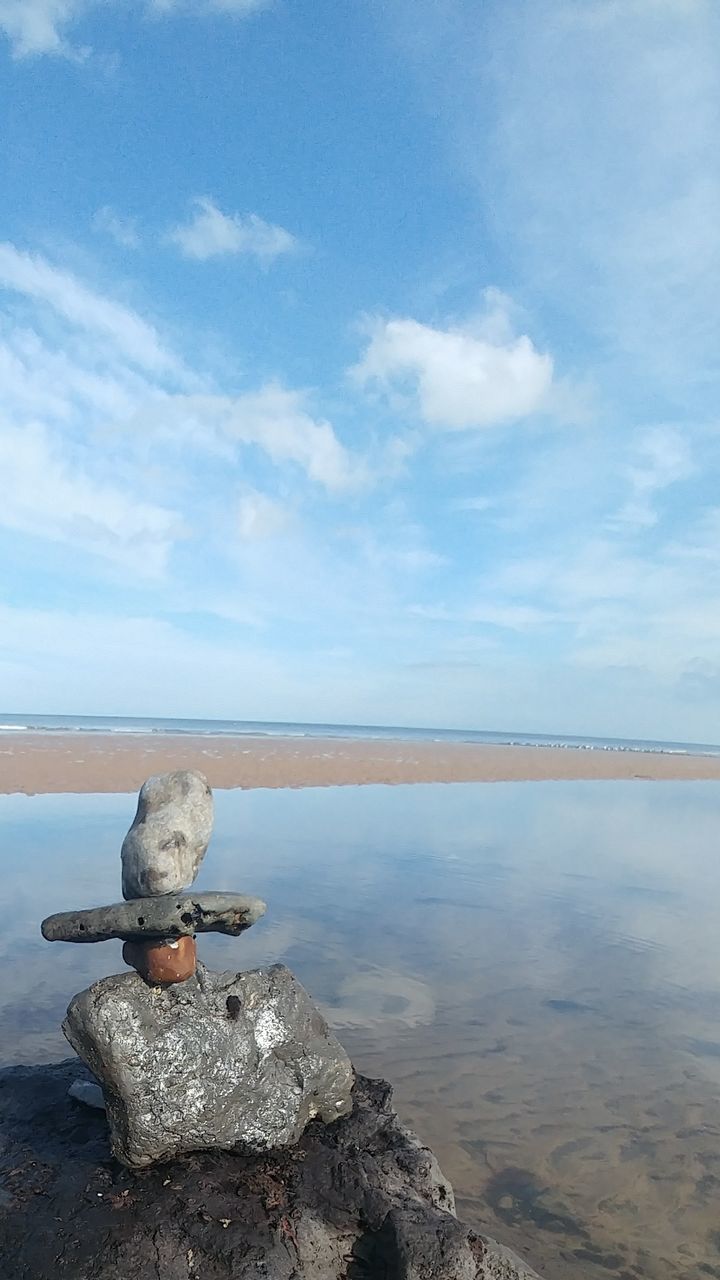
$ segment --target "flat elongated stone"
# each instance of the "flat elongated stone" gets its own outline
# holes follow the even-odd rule
[[[55,914],[42,921],[41,931],[47,941],[94,942],[117,938],[128,941],[155,938],[174,938],[205,932],[217,932],[237,937],[265,914],[267,905],[258,898],[241,894],[208,892],[196,894],[141,898],[101,907]]]
[[[354,1075],[349,1058],[296,978],[281,964],[268,969],[237,973],[214,973],[199,966],[197,977],[165,989],[150,989],[135,972],[105,978],[72,999],[63,1028],[66,1037],[103,1086],[114,1154],[129,1167],[142,1167],[187,1151],[203,1149],[232,1149],[240,1143],[258,1150],[296,1143],[310,1119],[319,1115],[326,1123],[351,1111]]]
[[[212,793],[205,777],[196,771],[177,771],[151,777],[144,783],[139,793],[136,816],[124,840],[121,851],[123,896],[127,899],[178,892],[193,882],[208,846],[213,826],[213,804]]]

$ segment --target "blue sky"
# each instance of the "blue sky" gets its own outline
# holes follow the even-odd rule
[[[720,524],[718,406],[720,248],[720,9],[714,0],[334,0],[0,0],[0,705],[4,710],[208,716],[434,725],[718,741],[720,717]]]

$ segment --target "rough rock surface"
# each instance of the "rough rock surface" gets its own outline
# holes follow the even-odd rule
[[[126,899],[174,893],[193,882],[206,851],[212,832],[214,814],[212,794],[206,778],[198,772],[184,770],[150,777],[140,789],[136,815],[122,845],[122,892]]]
[[[111,1158],[105,1116],[68,1097],[70,1083],[88,1075],[76,1060],[51,1066],[10,1068],[0,1074],[0,1276],[5,1280],[114,1280],[123,1275],[142,1280],[370,1280],[538,1280],[528,1267],[460,1224],[453,1215],[452,1192],[430,1151],[400,1126],[390,1104],[391,1089],[382,1082],[357,1078],[352,1113],[329,1127],[313,1121],[297,1147],[270,1153],[201,1153],[141,1171],[128,1170]]]
[[[295,976],[284,965],[239,973],[214,973],[199,965],[196,977],[165,989],[151,988],[134,972],[104,978],[72,999],[63,1027],[66,1037],[103,1086],[114,1154],[128,1166],[141,1167],[183,1152],[207,1148],[230,1149],[240,1142],[261,1150],[295,1143],[311,1118],[319,1116],[328,1123],[350,1110],[353,1072],[349,1058]]]
[[[127,940],[140,940],[150,938],[174,938],[205,932],[218,932],[237,937],[265,914],[266,904],[260,899],[246,894],[206,892],[202,893],[136,899],[111,905],[54,914],[42,921],[41,930],[46,940],[88,943],[116,938]]]

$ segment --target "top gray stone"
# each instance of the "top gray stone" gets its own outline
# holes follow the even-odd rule
[[[122,892],[126,900],[143,897],[176,893],[194,881],[211,837],[213,822],[213,804],[212,793],[206,778],[197,771],[176,771],[148,778],[140,790],[136,815],[122,845]]]

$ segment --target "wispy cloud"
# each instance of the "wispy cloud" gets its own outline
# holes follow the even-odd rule
[[[511,261],[528,295],[552,299],[559,312],[604,346],[618,364],[686,399],[713,374],[717,299],[720,288],[720,155],[715,141],[720,131],[720,6],[701,0],[518,0],[511,5],[454,0],[439,7],[430,0],[399,0],[403,46],[417,66],[423,90],[446,123],[449,149],[464,179],[471,179],[482,202],[483,218],[501,252]]]
[[[16,292],[45,305],[76,328],[93,333],[109,342],[138,367],[157,372],[179,370],[178,362],[162,343],[155,327],[129,308],[108,298],[84,284],[73,274],[52,264],[41,256],[20,251],[12,244],[0,242],[0,288]]]
[[[255,541],[273,538],[285,533],[292,523],[292,514],[286,505],[257,490],[250,490],[242,495],[238,504],[237,525],[240,538],[245,541]]]
[[[4,497],[0,509],[0,527],[67,545],[103,557],[142,575],[153,577],[163,573],[171,547],[181,523],[177,514],[161,506],[135,498],[118,485],[109,483],[94,475],[97,463],[89,452],[75,449],[75,460],[38,425],[15,426],[0,415],[0,472],[3,478]]]
[[[190,13],[199,16],[204,16],[210,13],[223,13],[243,17],[269,7],[275,0],[148,0],[150,10],[161,14],[178,13]]]
[[[65,39],[66,29],[80,16],[85,6],[84,0],[0,0],[0,29],[9,39],[14,57],[21,58],[44,54],[49,54],[72,58],[77,58],[80,54]]]
[[[412,398],[423,421],[434,427],[449,430],[489,427],[523,418],[543,408],[553,380],[553,361],[549,355],[538,352],[528,335],[514,336],[509,332],[505,307],[499,314],[496,305],[491,313],[475,323],[439,329],[410,318],[369,321],[370,339],[362,360],[350,372],[360,384],[371,384]],[[495,304],[497,295],[493,290],[492,300]]]
[[[509,601],[496,602],[491,599],[484,602],[469,603],[457,611],[444,606],[412,605],[409,610],[412,615],[431,622],[471,624],[478,624],[482,626],[521,632],[531,631],[548,623],[558,621],[557,615],[547,610],[526,604],[520,604]]]
[[[125,7],[122,0],[0,0],[0,30],[9,39],[13,56],[19,59],[42,55],[54,55],[76,61],[84,59],[90,52],[87,48],[74,46],[69,37],[75,24],[82,18],[95,10],[114,6],[119,9]],[[268,7],[274,0],[135,0],[134,6],[140,14],[166,16],[183,13],[199,17],[223,14],[229,17],[243,18]]]
[[[657,498],[672,486],[691,477],[695,469],[689,440],[676,429],[665,427],[655,427],[641,432],[635,446],[633,460],[624,473],[630,489],[629,497],[617,513],[610,520],[610,525],[647,528],[656,524],[659,518],[655,503]]]
[[[168,440],[174,439],[201,450],[207,448],[230,459],[244,447],[261,452],[277,466],[290,465],[311,481],[332,493],[361,488],[372,479],[372,470],[367,460],[345,448],[331,422],[310,412],[311,397],[308,392],[290,389],[277,383],[269,383],[243,394],[204,393],[167,395],[153,410],[153,430]]]
[[[133,219],[122,216],[110,207],[106,205],[98,209],[93,219],[93,229],[100,233],[107,235],[122,247],[134,249],[140,247],[140,237],[136,224]]]
[[[448,566],[447,558],[430,546],[425,528],[406,518],[392,503],[390,509],[378,511],[374,524],[364,524],[341,527],[340,536],[344,546],[351,548],[360,561],[371,572],[382,572],[386,569],[403,577],[408,584],[419,578],[432,577],[433,572]]]
[[[0,467],[7,490],[0,515],[0,527],[83,552],[145,578],[161,576],[183,524],[173,501],[158,500],[138,466],[129,465],[129,453],[120,430],[142,406],[164,398],[166,385],[182,385],[186,375],[180,362],[162,341],[156,329],[136,312],[88,286],[72,273],[7,244],[0,245],[0,369],[3,383],[3,401],[0,413]]]
[[[299,243],[293,235],[282,227],[268,223],[254,213],[244,215],[223,213],[209,197],[200,197],[195,202],[196,215],[187,223],[176,226],[167,233],[167,239],[178,247],[185,257],[203,261],[213,257],[232,255],[248,255],[269,262],[282,255],[295,251]]]
[[[166,571],[173,549],[191,533],[198,539],[233,538],[240,543],[260,542],[289,530],[292,510],[271,491],[286,473],[297,501],[304,484],[333,495],[362,488],[371,478],[370,465],[343,445],[330,421],[312,411],[312,395],[270,383],[240,394],[229,394],[201,369],[192,371],[179,359],[156,325],[65,269],[7,243],[0,246],[0,375],[4,393],[0,418],[0,468],[7,493],[0,512],[0,528],[79,551],[141,577],[159,577]],[[269,493],[247,482],[250,474],[264,471]],[[236,512],[234,520],[217,521],[218,504]],[[203,472],[213,496],[206,503],[201,500]],[[188,493],[196,496],[185,515]]]
[[[497,499],[487,496],[470,497],[453,499],[451,503],[451,509],[457,511],[475,512],[479,514],[485,513],[493,509],[496,505]]]
[[[243,443],[261,447],[274,462],[292,462],[304,468],[310,478],[330,490],[341,491],[363,483],[369,478],[363,461],[352,457],[339,441],[329,421],[313,417],[307,410],[306,397],[302,392],[288,390],[278,385],[269,385],[256,392],[227,400],[223,406],[223,428],[230,438]]]

